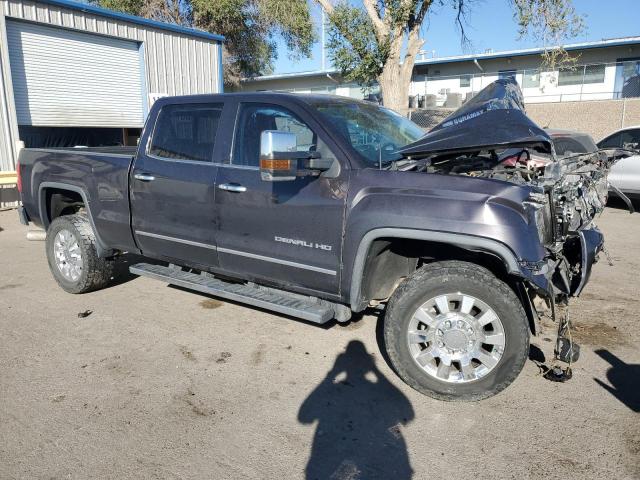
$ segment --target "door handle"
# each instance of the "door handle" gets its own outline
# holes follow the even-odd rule
[[[224,183],[226,184],[222,184],[218,185],[218,188],[222,190],[239,193],[246,192],[247,188],[246,187],[236,183]]]
[[[142,173],[138,173],[134,174],[134,176],[135,179],[143,181],[148,182],[155,180],[155,178],[153,175]]]

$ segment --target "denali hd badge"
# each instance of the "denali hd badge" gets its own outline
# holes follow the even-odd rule
[[[274,236],[274,240],[278,242],[310,248],[314,248],[319,249],[326,251],[331,251],[333,246],[329,245],[321,244],[298,239],[292,239],[278,236]]]

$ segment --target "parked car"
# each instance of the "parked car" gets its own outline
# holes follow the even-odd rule
[[[384,337],[388,356],[402,379],[420,392],[445,400],[478,400],[500,392],[518,376],[528,356],[530,335],[538,331],[538,317],[532,301],[539,296],[552,306],[552,314],[584,289],[604,238],[592,221],[606,201],[607,158],[595,153],[571,158],[557,157],[548,165],[532,168],[504,167],[495,152],[511,148],[550,155],[552,138],[524,114],[522,94],[512,78],[494,82],[428,134],[402,116],[371,103],[339,97],[269,93],[249,93],[162,98],[153,105],[136,153],[123,149],[23,149],[20,154],[18,172],[23,206],[18,211],[23,224],[34,223],[47,229],[46,254],[53,277],[66,292],[82,293],[108,286],[118,254],[128,251],[170,264],[141,263],[131,267],[132,273],[315,322],[344,321],[369,307],[385,308]],[[569,341],[567,317],[558,315],[558,360],[569,362],[577,360],[577,347]]]
[[[606,137],[598,143],[598,148],[619,148],[639,151],[639,153],[619,160],[612,168],[609,177],[610,183],[615,186],[626,195],[631,198],[636,200],[640,200],[640,126],[634,126],[621,129]]]

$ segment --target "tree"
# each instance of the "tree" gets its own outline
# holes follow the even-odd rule
[[[223,35],[227,38],[223,48],[225,84],[237,84],[241,78],[269,73],[277,56],[277,38],[283,39],[291,57],[309,56],[315,39],[314,27],[307,0],[92,0],[102,7],[165,22],[188,26]]]
[[[398,111],[407,110],[409,88],[416,57],[424,43],[421,33],[427,14],[434,5],[449,5],[457,11],[456,22],[460,30],[463,43],[467,41],[465,33],[469,5],[478,0],[362,0],[360,6],[346,0],[335,3],[331,0],[315,0],[327,14],[330,23],[328,47],[330,59],[345,79],[367,87],[377,82],[380,86],[384,105]],[[506,0],[514,10],[514,18],[518,25],[520,37],[529,36],[543,41],[546,48],[544,62],[551,63],[568,60],[565,52],[557,46],[564,39],[578,34],[583,28],[582,20],[573,8],[572,0]]]

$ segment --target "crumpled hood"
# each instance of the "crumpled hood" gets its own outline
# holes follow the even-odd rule
[[[522,93],[516,81],[512,78],[497,80],[489,85],[419,140],[403,148],[400,152],[403,156],[423,156],[428,154],[461,152],[492,148],[502,148],[524,146],[536,146],[541,152],[552,153],[552,141],[547,133],[526,116]]]

